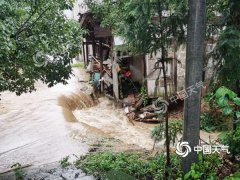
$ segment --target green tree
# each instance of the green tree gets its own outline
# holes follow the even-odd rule
[[[124,39],[127,46],[128,46],[132,53],[139,54],[150,53],[154,53],[159,50],[163,45],[166,51],[168,47],[172,45],[173,40],[175,40],[180,44],[184,42],[185,38],[185,30],[184,28],[187,22],[187,0],[145,0],[141,1],[135,0],[121,0],[117,1],[107,0],[100,3],[99,1],[95,0],[85,0],[90,9],[95,15],[99,19],[102,21],[101,25],[109,27],[113,30],[115,34],[120,36]]]
[[[239,50],[240,52],[240,14],[239,10],[240,6],[240,1],[236,0],[219,0],[215,2],[215,8],[217,12],[220,12],[222,18],[218,21],[217,26],[220,31],[220,35],[217,41],[217,45],[214,52],[213,52],[211,57],[216,61],[215,76],[215,83],[219,86],[223,85],[231,89],[235,89],[239,96],[240,94],[240,86],[239,81],[240,73],[239,68],[240,70],[240,65],[239,61],[240,57]]]
[[[185,87],[190,87],[195,84],[202,81],[203,60],[204,46],[205,26],[205,22],[206,0],[189,0],[189,19],[187,29],[187,41],[186,74],[186,78]],[[185,174],[190,170],[192,164],[198,162],[198,157],[197,152],[193,152],[194,146],[199,145],[200,129],[200,120],[201,106],[200,89],[197,89],[197,92],[192,94],[191,96],[185,99],[184,106],[184,122],[183,141],[188,142],[192,150],[186,158],[182,158],[182,169]]]
[[[14,92],[18,95],[25,92],[30,92],[35,90],[34,84],[38,79],[45,83],[50,87],[58,83],[66,83],[66,81],[70,76],[72,71],[70,65],[71,59],[75,57],[80,51],[82,35],[84,31],[80,27],[79,23],[72,20],[67,20],[64,14],[64,10],[68,10],[72,8],[73,4],[73,0],[22,0],[18,1],[12,0],[1,0],[0,3],[0,92],[7,90]]]

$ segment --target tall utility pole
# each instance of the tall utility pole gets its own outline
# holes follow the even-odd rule
[[[186,64],[186,78],[185,87],[188,92],[188,88],[195,87],[196,83],[200,83],[202,80],[203,67],[204,47],[205,25],[206,4],[206,0],[189,0],[189,13],[187,31],[187,41]],[[198,161],[198,157],[197,152],[194,152],[194,146],[199,145],[200,129],[200,124],[201,102],[201,88],[195,88],[193,93],[189,93],[189,97],[185,99],[184,106],[184,126],[183,141],[188,142],[190,146],[192,151],[186,157],[182,158],[182,169],[184,173],[188,172],[192,164]]]

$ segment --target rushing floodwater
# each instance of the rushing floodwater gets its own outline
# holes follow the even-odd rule
[[[79,91],[81,87],[78,81],[80,75],[72,78],[66,86],[60,84],[52,88],[49,88],[41,83],[36,83],[37,90],[36,92],[24,94],[20,96],[16,96],[14,93],[6,92],[2,93],[0,104],[0,172],[4,171],[17,162],[23,165],[31,164],[34,165],[39,165],[58,161],[62,158],[68,155],[75,154],[79,155],[88,152],[88,146],[84,143],[71,137],[73,129],[83,130],[85,128],[79,124],[77,126],[65,121],[64,113],[62,113],[62,107],[58,106],[58,98],[62,95],[68,95],[76,91]]]
[[[13,164],[18,163],[22,164],[23,166],[28,165],[36,166],[49,163],[56,162],[69,155],[80,155],[88,152],[88,144],[94,143],[95,140],[102,137],[112,137],[121,141],[121,146],[128,150],[128,145],[150,150],[153,146],[153,142],[150,137],[150,132],[154,125],[137,122],[130,123],[124,113],[122,108],[116,108],[114,103],[105,98],[100,98],[94,101],[89,95],[92,91],[91,86],[87,83],[81,83],[78,81],[86,81],[88,78],[84,70],[74,70],[75,76],[71,78],[68,85],[59,85],[49,88],[41,83],[36,84],[37,90],[36,92],[24,94],[18,97],[14,93],[6,92],[2,93],[0,104],[0,173],[9,169]],[[202,139],[208,140],[210,134],[202,132],[201,135]],[[162,150],[163,144],[158,142],[157,148]],[[214,140],[218,136],[214,134]]]
[[[134,125],[128,120],[122,109],[116,108],[113,103],[109,101],[105,98],[99,98],[100,103],[91,108],[83,109],[74,111],[74,114],[77,120],[78,121],[86,124],[97,129],[102,131],[102,133],[106,134],[111,137],[113,137],[120,140],[126,144],[132,145],[133,144],[145,149],[151,150],[153,146],[153,142],[150,136],[151,128],[155,125],[151,124],[147,124],[138,122],[134,122]]]
[[[86,80],[86,75],[83,70],[75,70],[75,76],[70,80],[68,85],[59,85],[49,88],[41,83],[35,84],[38,91],[17,96],[13,93],[7,92],[2,93],[0,104],[0,172],[8,170],[13,164],[18,163],[24,165],[31,165],[36,166],[58,161],[68,155],[74,154],[79,155],[88,152],[87,138],[91,137],[94,138],[102,135],[112,137],[120,140],[126,144],[136,144],[142,148],[151,149],[153,144],[150,135],[150,129],[153,125],[137,123],[133,126],[127,119],[122,110],[115,108],[114,104],[106,98],[100,98],[98,103],[94,102],[88,94],[91,90],[91,86],[86,83],[79,83],[79,80]]]

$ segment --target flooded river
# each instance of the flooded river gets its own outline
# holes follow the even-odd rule
[[[150,129],[154,126],[138,123],[134,126],[128,121],[124,114],[122,109],[118,109],[106,98],[100,98],[98,103],[94,102],[88,94],[91,92],[91,87],[88,83],[84,83],[88,78],[84,71],[74,69],[75,76],[70,80],[68,85],[64,85],[60,84],[50,88],[39,82],[35,84],[38,91],[17,96],[13,93],[7,92],[2,93],[0,104],[0,173],[8,170],[13,164],[18,163],[22,164],[23,166],[28,165],[37,166],[59,161],[62,158],[73,154],[78,155],[85,154],[89,149],[89,137],[93,138],[103,136],[111,137],[119,140],[127,145],[137,144],[138,147],[148,149],[152,148],[153,143],[150,137]]]
[[[37,91],[36,92],[24,94],[20,96],[16,96],[14,93],[6,92],[2,93],[0,104],[1,108],[0,113],[0,172],[4,171],[17,162],[23,165],[39,165],[58,161],[65,156],[73,154],[85,154],[88,150],[88,146],[84,143],[71,137],[71,133],[74,125],[65,121],[64,115],[62,112],[62,107],[58,106],[58,98],[62,95],[69,95],[75,91],[79,91],[82,85],[78,83],[79,75],[72,78],[66,86],[59,84],[52,88],[49,88],[41,83],[40,82],[36,84]],[[79,125],[73,128],[84,129],[84,127]]]

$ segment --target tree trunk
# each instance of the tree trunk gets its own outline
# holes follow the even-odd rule
[[[169,129],[168,114],[168,110],[164,115],[165,119],[165,129],[166,147],[166,165],[165,178],[168,179],[169,175],[167,169],[170,168],[171,161],[170,160],[170,146]],[[166,76],[165,63],[168,64],[164,61],[166,61],[165,47],[163,46],[168,44],[162,42],[161,49],[161,63],[163,71],[164,85],[164,97],[167,102],[168,98],[168,94],[167,83]],[[160,0],[158,0],[158,8],[159,22],[161,25],[162,21],[162,17],[163,7]],[[164,37],[164,29],[162,28],[160,28],[160,36],[163,37]],[[160,72],[161,74],[161,71]],[[155,89],[156,91],[156,88]]]
[[[192,93],[189,97],[185,99],[184,108],[184,126],[183,141],[188,142],[190,146],[192,151],[184,158],[182,158],[182,169],[184,173],[188,172],[192,164],[198,161],[198,156],[196,152],[194,152],[194,146],[197,146],[199,144],[200,128],[201,94],[201,88],[195,87],[195,84],[201,82],[202,80],[203,61],[204,49],[205,22],[206,1],[204,0],[189,0],[189,16],[187,32],[187,40],[186,75],[185,89],[186,87],[186,91],[189,86],[194,86],[196,92]]]

